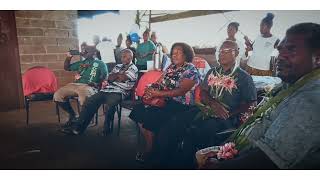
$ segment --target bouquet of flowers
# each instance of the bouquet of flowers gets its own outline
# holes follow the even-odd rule
[[[210,90],[210,94],[223,105],[227,107],[222,101],[223,93],[227,92],[231,94],[233,90],[237,88],[235,76],[234,78],[233,74],[236,70],[236,66],[229,75],[225,75],[220,72],[214,71],[208,76],[208,86],[211,87]],[[213,109],[209,106],[205,105],[201,103],[197,103],[197,105],[201,111],[198,115],[197,113],[196,120],[200,117],[204,119],[208,117],[215,117],[215,113]]]
[[[217,158],[220,159],[231,159],[238,154],[238,151],[235,146],[235,143],[231,142],[227,143],[223,144],[225,145],[219,146],[219,150],[217,154]]]
[[[221,146],[214,146],[203,149],[200,150],[196,152],[196,158],[198,163],[200,167],[205,165],[209,158],[212,158],[220,160],[225,160],[234,158],[239,152],[236,148],[235,142],[234,144],[232,141]]]

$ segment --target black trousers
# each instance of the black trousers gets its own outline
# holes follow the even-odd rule
[[[102,104],[106,104],[108,107],[112,107],[120,103],[122,98],[122,94],[120,93],[106,92],[100,91],[87,99],[83,106],[79,116],[79,119],[81,123],[79,127],[78,126],[78,130],[82,133],[85,131],[94,115]]]
[[[192,106],[189,108],[181,111],[170,118],[160,129],[158,135],[157,133],[154,149],[155,156],[154,163],[156,168],[175,169],[180,167],[189,169],[190,165],[185,164],[183,161],[183,157],[184,155],[179,152],[178,146],[185,136],[194,118],[199,111],[198,107]],[[180,166],[180,164],[184,164],[187,166]]]
[[[181,112],[172,117],[166,124],[162,126],[157,137],[156,144],[156,149],[157,155],[159,161],[159,165],[164,167],[175,168],[184,168],[188,169],[193,167],[193,161],[195,152],[199,149],[204,148],[210,146],[219,145],[225,140],[224,136],[216,135],[220,132],[230,128],[236,127],[235,123],[236,119],[232,118],[226,120],[215,118],[205,119],[201,119],[195,120],[196,115],[200,112],[199,108],[194,106],[186,111]],[[183,145],[183,147],[179,147],[179,145]]]

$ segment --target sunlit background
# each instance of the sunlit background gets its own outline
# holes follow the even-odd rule
[[[261,19],[265,17],[266,13],[270,12],[275,15],[273,27],[271,33],[280,38],[284,37],[285,30],[292,25],[302,22],[311,22],[320,23],[320,11],[234,11],[225,13],[175,20],[165,22],[153,23],[151,25],[151,30],[157,32],[159,41],[169,47],[175,42],[186,42],[193,46],[206,47],[213,47],[223,40],[227,36],[226,29],[229,22],[236,21],[240,23],[237,39],[243,40],[243,34],[247,35],[250,39],[254,40],[257,35],[259,35],[259,27]],[[111,41],[116,44],[116,40],[119,33],[122,33],[124,36],[129,33],[135,21],[136,11],[132,10],[127,11],[121,11],[117,14],[113,13],[109,13],[95,16],[91,19],[85,18],[78,19],[78,28],[79,42],[86,42],[91,45],[93,35],[98,35],[101,37],[106,37],[113,40]],[[143,22],[140,29],[139,36],[148,27],[147,23]],[[179,11],[152,11],[152,13],[168,13],[177,12]],[[124,41],[122,46],[125,46]]]

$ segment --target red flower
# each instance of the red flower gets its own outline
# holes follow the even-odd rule
[[[231,77],[229,76],[223,76],[222,79],[222,83],[223,87],[229,91],[230,92],[233,90],[231,89],[237,88],[235,80]]]
[[[221,86],[222,85],[222,81],[219,77],[212,74],[210,76],[209,74],[208,81],[208,85],[211,86]]]
[[[238,150],[235,149],[235,144],[231,142],[227,143],[222,146],[220,146],[220,149],[218,153],[217,154],[217,158],[220,159],[231,159],[236,155],[238,154]]]

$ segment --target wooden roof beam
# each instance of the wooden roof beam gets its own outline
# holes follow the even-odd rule
[[[192,17],[208,15],[215,14],[223,13],[233,11],[235,10],[189,10],[191,11],[187,11],[173,14],[169,14],[162,16],[151,17],[150,22],[153,23],[168,21],[173,20],[188,18]]]

